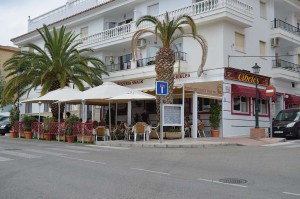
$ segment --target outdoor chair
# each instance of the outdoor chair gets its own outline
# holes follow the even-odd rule
[[[201,136],[201,132],[205,138],[206,137],[204,129],[204,124],[205,123],[201,122],[200,123],[198,126],[198,134],[200,138]]]
[[[106,130],[104,126],[98,126],[96,129],[96,141],[98,141],[98,137],[102,137],[103,141],[106,141],[106,136],[109,137],[107,136],[111,137],[108,135],[106,135]]]
[[[125,129],[124,130],[124,140],[130,140],[130,136],[133,135],[132,128],[128,126],[126,122],[124,122],[124,124],[123,124]]]
[[[160,127],[159,122],[156,127],[152,127],[151,130],[149,137],[152,139],[159,139],[160,134],[159,136],[160,133],[159,131],[160,129]]]
[[[136,142],[136,139],[138,135],[143,135],[144,139],[144,143],[145,141],[145,127],[143,123],[138,123],[135,125],[134,136],[134,142]]]

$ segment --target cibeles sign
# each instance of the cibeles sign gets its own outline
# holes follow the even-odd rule
[[[211,82],[206,82],[188,83],[184,84],[184,90],[186,91],[190,91],[195,92],[200,95],[213,97],[218,98],[216,99],[222,98],[223,92],[223,81],[213,81]]]
[[[225,67],[224,78],[227,79],[248,83],[252,84],[255,84],[256,82],[256,75],[248,71],[227,67],[226,69]],[[257,75],[258,83],[259,85],[268,86],[270,83],[270,77],[259,75]]]

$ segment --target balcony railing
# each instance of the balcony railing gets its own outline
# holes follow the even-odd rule
[[[289,62],[284,60],[278,59],[277,60],[273,60],[273,68],[281,68],[287,70],[289,70],[295,72],[300,72],[300,65]]]
[[[185,14],[191,16],[195,16],[204,13],[210,12],[218,9],[225,8],[229,8],[236,11],[248,16],[251,17],[253,16],[253,7],[245,3],[241,0],[206,0],[169,12],[170,18],[176,17],[180,15]],[[81,42],[84,44],[99,42],[112,38],[120,36],[136,31],[135,23],[134,21],[130,23],[110,29],[104,31],[75,41],[76,43]],[[154,24],[147,22],[142,22],[138,28],[139,29],[152,28]],[[164,18],[164,14],[155,16],[161,20]]]
[[[107,65],[106,66],[107,71],[110,72],[118,71],[123,70],[131,69],[131,61],[128,61],[130,62],[120,63],[114,63]],[[143,67],[153,65],[155,64],[155,60],[156,56],[152,57],[150,57],[142,59],[140,59],[136,60],[136,67]],[[180,60],[182,61],[186,61],[186,56],[188,55],[184,52],[175,52],[174,55],[175,55],[175,59],[176,61]]]
[[[300,27],[296,27],[286,22],[279,19],[277,19],[275,18],[273,22],[272,20],[272,28],[274,29],[279,28],[289,32],[295,35],[300,36]]]

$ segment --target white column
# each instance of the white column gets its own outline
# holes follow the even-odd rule
[[[182,86],[182,104],[183,108],[182,106],[183,110],[183,113],[182,118],[183,116],[183,122],[184,120],[185,116],[184,113],[185,99],[185,97],[184,84]],[[183,123],[183,125],[181,129],[182,135],[182,139],[184,139],[185,135],[184,122]]]
[[[198,105],[197,100],[197,93],[195,92],[193,92],[193,102],[192,121],[193,125],[192,126],[192,138],[197,138],[197,109]]]
[[[127,125],[131,125],[131,121],[132,109],[132,102],[130,101],[128,101],[127,110]]]

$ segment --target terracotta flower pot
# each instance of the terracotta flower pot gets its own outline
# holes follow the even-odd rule
[[[45,140],[51,141],[52,139],[52,134],[48,133],[44,133],[44,136]]]
[[[212,130],[211,132],[211,136],[214,137],[219,137],[220,131],[218,130]]]
[[[67,142],[74,143],[75,141],[75,137],[72,135],[68,136],[66,136],[67,138]]]
[[[25,139],[32,139],[33,135],[33,133],[31,132],[24,132],[24,135]]]
[[[182,137],[182,133],[180,132],[165,132],[166,139],[180,139]]]
[[[10,131],[10,137],[13,138],[17,138],[18,137],[18,133],[14,131]]]

